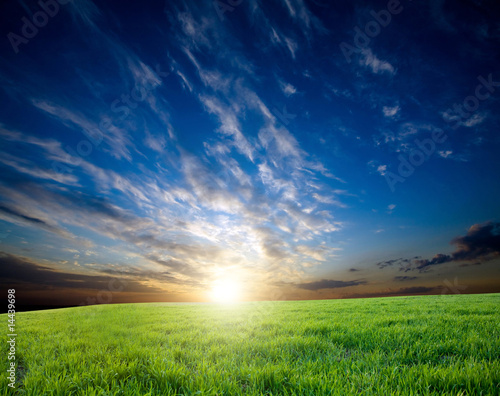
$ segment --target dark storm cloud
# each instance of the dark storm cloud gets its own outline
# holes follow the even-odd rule
[[[4,252],[0,252],[0,282],[11,287],[17,284],[24,286],[29,286],[29,290],[39,290],[51,288],[63,288],[84,289],[105,290],[109,289],[110,282],[124,278],[116,276],[87,275],[57,271],[47,266],[40,265],[29,260],[23,257],[12,255]],[[154,287],[146,286],[136,281],[127,280],[126,292],[146,293],[165,292],[162,290]]]
[[[341,288],[366,284],[368,282],[361,280],[348,281],[332,280],[323,279],[315,282],[304,283],[294,285],[297,287],[303,289],[315,291],[322,289],[330,289]]]
[[[450,255],[441,254],[437,254],[431,259],[423,259],[415,261],[415,268],[409,268],[421,271],[425,271],[428,267],[448,262],[467,261],[483,260],[484,261],[490,260],[500,256],[500,223],[489,222],[485,224],[476,224],[471,227],[465,236],[457,237],[450,242],[457,246],[457,250]]]
[[[430,259],[421,259],[419,256],[412,259],[405,259],[401,258],[375,263],[380,269],[390,266],[399,265],[401,271],[407,272],[414,270],[421,272],[425,272],[434,266],[449,262],[472,261],[480,260],[487,261],[500,257],[500,223],[496,222],[490,222],[483,224],[476,224],[470,227],[466,235],[455,238],[450,242],[458,248],[451,254],[445,254],[439,253]],[[472,264],[466,263],[459,266],[463,267],[482,264],[479,262]]]
[[[482,225],[478,224],[473,225],[469,230],[466,236],[456,238],[451,242],[457,246],[458,250],[452,254],[453,260],[474,260],[478,258],[492,257],[496,257],[500,255],[500,222],[490,222]]]

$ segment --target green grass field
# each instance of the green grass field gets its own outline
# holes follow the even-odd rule
[[[6,374],[0,380],[2,394],[43,395],[368,395],[500,395],[500,294],[481,295],[427,296],[345,300],[244,303],[229,306],[210,304],[147,304],[103,305],[16,314],[18,371],[15,392],[8,388]],[[2,356],[7,356],[8,343],[2,342]],[[2,372],[6,373],[7,361],[2,359]],[[7,329],[7,315],[1,315],[1,319]]]

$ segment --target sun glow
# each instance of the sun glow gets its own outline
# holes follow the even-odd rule
[[[234,303],[240,300],[240,296],[241,290],[241,286],[238,282],[233,279],[219,279],[213,283],[211,293],[211,297],[212,301],[220,303]]]

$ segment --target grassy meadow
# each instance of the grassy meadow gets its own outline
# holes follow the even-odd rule
[[[423,296],[341,300],[242,303],[233,305],[211,304],[170,304],[166,303],[102,305],[23,313],[16,314],[17,341],[16,348],[18,367],[15,391],[7,387],[7,374],[2,375],[0,381],[1,394],[40,395],[338,395],[500,395],[500,294],[481,295]],[[2,356],[7,356],[8,343],[2,342]],[[4,357],[1,369],[5,374],[9,363]],[[1,319],[7,329],[7,315],[0,315]]]

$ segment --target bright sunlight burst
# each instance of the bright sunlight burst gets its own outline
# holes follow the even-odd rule
[[[215,281],[212,287],[211,297],[214,302],[225,303],[233,303],[238,302],[240,298],[241,287],[239,283],[233,279],[220,279]]]

